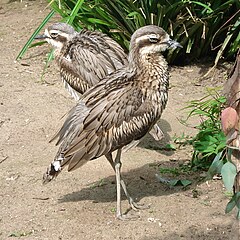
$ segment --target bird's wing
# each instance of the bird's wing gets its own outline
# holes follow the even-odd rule
[[[126,54],[120,45],[115,41],[111,38],[104,34],[103,33],[103,37],[105,41],[105,51],[112,60],[112,61],[114,65],[115,69],[119,69],[126,65],[128,62],[127,56]],[[109,73],[111,73],[110,71]]]
[[[59,155],[60,153],[64,155],[65,159],[61,164],[64,165],[69,164],[68,171],[73,170],[81,166],[83,162],[99,157],[124,146],[135,140],[139,139],[148,132],[154,122],[153,112],[149,104],[142,102],[143,96],[141,89],[137,88],[131,82],[118,82],[120,77],[118,76],[115,80],[113,76],[110,83],[104,84],[98,84],[95,88],[91,88],[85,95],[84,99],[78,103],[76,107],[72,110],[58,134],[59,138],[58,143],[61,143]]]
[[[65,56],[61,60],[60,67],[61,65],[61,75],[64,81],[68,82],[73,88],[82,94],[88,89],[96,84],[107,75],[120,68],[127,63],[127,57],[123,50],[115,41],[108,37],[104,34],[98,32],[82,31],[72,39],[64,51],[66,52]]]

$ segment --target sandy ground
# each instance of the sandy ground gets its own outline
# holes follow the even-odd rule
[[[226,72],[224,68],[216,71],[214,81],[209,78],[199,83],[199,78],[208,70],[208,66],[171,67],[171,81],[170,98],[160,124],[166,136],[162,143],[155,143],[150,137],[146,137],[139,146],[134,148],[123,154],[123,176],[132,195],[141,203],[150,204],[149,209],[131,213],[140,216],[137,221],[120,221],[115,218],[116,196],[115,177],[109,163],[103,158],[87,164],[80,169],[71,173],[63,171],[56,180],[47,185],[41,185],[42,175],[53,158],[57,150],[53,143],[48,142],[61,124],[61,118],[75,103],[65,90],[59,76],[56,64],[52,63],[45,77],[46,83],[40,80],[46,54],[50,50],[47,45],[29,50],[24,59],[19,62],[15,61],[16,56],[30,35],[50,10],[44,10],[47,4],[43,1],[19,1],[8,3],[4,0],[0,1],[0,46],[1,50],[0,67],[0,208],[0,239],[47,239],[51,240],[60,239],[101,239],[105,240],[122,239],[154,240],[161,239],[171,240],[184,239],[239,239],[239,226],[233,214],[225,215],[224,210],[229,199],[224,194],[225,190],[221,181],[211,181],[207,183],[202,180],[201,173],[191,173],[181,174],[178,178],[192,180],[192,185],[186,189],[179,187],[170,188],[156,180],[155,174],[159,172],[159,167],[175,167],[191,159],[192,150],[188,147],[175,151],[165,151],[160,148],[172,140],[175,135],[179,136],[184,132],[191,135],[195,130],[182,126],[177,119],[187,115],[179,109],[185,107],[188,100],[199,98],[204,95],[204,86],[212,86],[217,79],[223,82],[226,77]],[[123,207],[126,211],[129,207],[126,199],[123,195]],[[194,192],[198,193],[196,198]]]

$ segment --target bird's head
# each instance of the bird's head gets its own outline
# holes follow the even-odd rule
[[[176,41],[172,40],[169,36],[162,28],[155,25],[148,25],[143,27],[142,27],[135,31],[131,38],[130,47],[130,52],[131,50],[136,53],[136,51],[141,55],[148,54],[152,54],[158,52],[162,52],[169,48],[183,47]]]
[[[67,41],[71,40],[74,36],[75,36],[76,32],[73,27],[65,23],[55,23],[47,28],[44,33],[43,35],[38,35],[34,38],[37,39],[43,39],[45,40],[55,48],[57,49],[61,49]]]

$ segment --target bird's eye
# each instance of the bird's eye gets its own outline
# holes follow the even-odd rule
[[[156,35],[155,34],[151,34],[150,36],[149,34],[149,41],[153,43],[157,43],[159,41],[159,37]]]
[[[56,32],[51,32],[50,34],[51,38],[55,39],[58,35],[58,33]]]

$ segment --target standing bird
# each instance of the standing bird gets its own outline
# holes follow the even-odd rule
[[[121,152],[123,147],[142,138],[160,118],[163,110],[167,104],[168,94],[169,76],[167,63],[161,53],[170,47],[182,47],[179,43],[170,39],[169,35],[160,27],[153,25],[148,25],[139,29],[132,35],[130,45],[130,52],[128,58],[128,64],[122,68],[105,77],[104,79],[84,93],[82,98],[70,112],[62,127],[53,139],[58,138],[57,145],[60,144],[59,150],[43,177],[45,183],[50,181],[59,174],[63,167],[68,166],[68,172],[77,169],[88,161],[96,159],[104,154],[114,168],[116,173],[117,195],[117,207],[116,216],[120,219],[125,219],[126,215],[123,215],[121,209],[121,184],[130,204],[133,209],[139,208],[128,193],[124,182],[121,178]],[[116,157],[114,161],[112,159],[112,152],[117,151]]]
[[[73,27],[65,23],[55,23],[46,29],[44,34],[36,36],[35,39],[44,39],[55,48],[54,53],[56,61],[59,66],[61,79],[63,80],[65,87],[70,93],[75,100],[80,100],[80,94],[85,93],[90,87],[94,86],[106,76],[127,64],[128,64],[127,56],[119,44],[105,34],[98,31],[83,30],[80,32],[76,32]],[[156,141],[160,141],[163,137],[163,133],[156,123],[150,132],[150,133]]]

